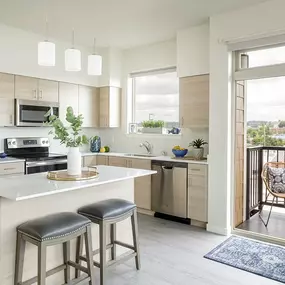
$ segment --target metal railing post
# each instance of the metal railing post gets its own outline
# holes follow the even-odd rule
[[[260,211],[263,203],[263,181],[261,176],[263,167],[263,148],[262,148],[258,150],[258,207]]]

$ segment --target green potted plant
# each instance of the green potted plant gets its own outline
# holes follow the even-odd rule
[[[69,149],[67,157],[67,171],[69,175],[81,175],[81,154],[79,150],[79,147],[85,144],[88,144],[89,142],[88,138],[84,135],[80,135],[82,128],[83,120],[83,116],[81,115],[76,116],[73,111],[73,107],[68,107],[66,111],[66,120],[69,124],[69,126],[65,126],[61,120],[56,116],[49,111],[45,116],[48,117],[48,125],[54,128],[48,134],[54,134],[54,138],[60,140],[60,144],[65,144]]]
[[[142,133],[151,133],[162,134],[162,128],[163,128],[165,124],[164,121],[160,120],[154,121],[156,120],[149,120],[147,121],[143,121],[142,124]]]
[[[195,159],[200,160],[203,158],[204,154],[204,150],[203,146],[207,144],[208,144],[205,140],[201,139],[195,139],[197,140],[193,140],[189,145],[189,147],[193,147],[192,152]]]

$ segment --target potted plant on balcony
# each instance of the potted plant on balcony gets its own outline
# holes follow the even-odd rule
[[[149,120],[147,121],[143,121],[142,124],[143,128],[142,129],[142,133],[149,133],[158,134],[162,134],[162,129],[164,126],[164,121],[158,120],[157,121],[153,120]]]
[[[198,160],[201,160],[203,158],[204,154],[204,150],[203,145],[209,144],[207,142],[202,139],[195,139],[197,140],[193,140],[189,145],[189,147],[193,147],[192,154],[193,152],[193,157]]]
[[[76,176],[81,174],[81,154],[79,150],[79,147],[85,144],[88,144],[89,142],[88,138],[84,135],[79,134],[81,133],[83,121],[83,116],[81,115],[76,116],[73,111],[73,107],[68,107],[66,113],[66,120],[69,124],[69,126],[65,126],[61,120],[57,116],[53,115],[49,112],[45,116],[50,118],[49,119],[48,125],[53,127],[53,130],[50,131],[49,134],[54,134],[54,139],[59,139],[61,144],[65,144],[69,149],[67,157],[67,169],[68,175],[72,175]]]

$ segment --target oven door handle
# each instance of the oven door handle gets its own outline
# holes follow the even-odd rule
[[[26,164],[27,168],[29,167],[46,166],[50,165],[65,164],[67,163],[67,159],[62,159],[60,160],[52,160],[48,161],[32,162],[27,162]]]

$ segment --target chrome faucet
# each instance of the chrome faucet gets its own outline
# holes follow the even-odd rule
[[[151,154],[152,152],[152,145],[147,141],[143,142],[145,143],[140,143],[140,147],[145,147],[146,150],[148,154]]]

